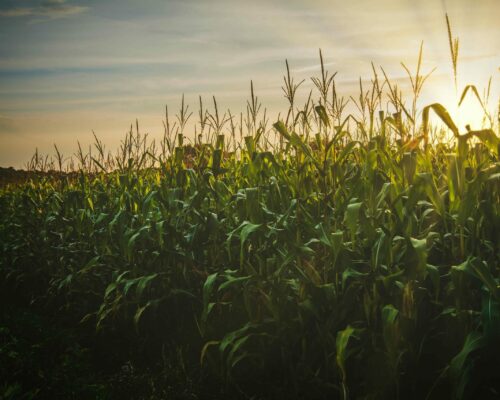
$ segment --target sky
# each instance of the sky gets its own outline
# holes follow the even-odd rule
[[[347,96],[356,94],[359,77],[370,80],[372,63],[381,67],[404,88],[408,84],[400,61],[414,69],[421,40],[424,44],[424,73],[436,67],[421,101],[451,103],[455,97],[444,14],[448,11],[454,35],[460,38],[459,67],[459,88],[469,83],[484,88],[492,76],[492,93],[498,99],[500,80],[500,0],[280,0],[276,1],[204,0],[120,0],[0,0],[0,166],[23,167],[37,147],[41,153],[53,153],[54,142],[67,156],[76,151],[78,141],[86,146],[93,141],[92,131],[111,149],[116,148],[132,123],[138,118],[141,130],[156,139],[162,136],[165,104],[173,111],[179,108],[182,95],[195,113],[199,94],[208,106],[215,95],[221,110],[229,108],[236,114],[243,110],[250,92],[250,80],[254,82],[255,91],[272,118],[288,107],[281,89],[286,59],[296,80],[306,79],[299,92],[299,98],[304,100],[312,86],[310,77],[319,73],[318,49],[322,49],[327,70],[337,72],[336,81],[339,92]]]

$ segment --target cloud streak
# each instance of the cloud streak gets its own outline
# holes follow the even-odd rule
[[[31,17],[42,17],[54,19],[68,17],[82,13],[88,10],[88,7],[67,4],[66,0],[46,0],[37,6],[31,7],[14,7],[0,10],[0,17],[10,18]]]

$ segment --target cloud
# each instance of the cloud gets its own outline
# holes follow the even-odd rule
[[[0,10],[0,17],[26,17],[31,16],[51,18],[53,19],[66,17],[82,13],[89,9],[87,7],[67,4],[66,0],[47,0],[40,3],[39,5],[31,7],[14,7]]]

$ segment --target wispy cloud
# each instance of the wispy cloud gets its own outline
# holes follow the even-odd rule
[[[35,6],[29,7],[13,7],[4,9],[0,9],[0,17],[9,17],[13,18],[18,17],[43,17],[55,19],[56,18],[61,18],[79,14],[88,10],[88,7],[68,4],[65,0],[46,0]]]

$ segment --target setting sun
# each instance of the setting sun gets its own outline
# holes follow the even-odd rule
[[[459,101],[460,95],[451,94],[444,98],[443,102],[453,120],[461,133],[467,133],[467,126],[469,126],[471,130],[478,130],[483,128],[490,127],[486,114],[477,98],[469,91],[460,106]],[[489,105],[485,105],[486,108]]]

